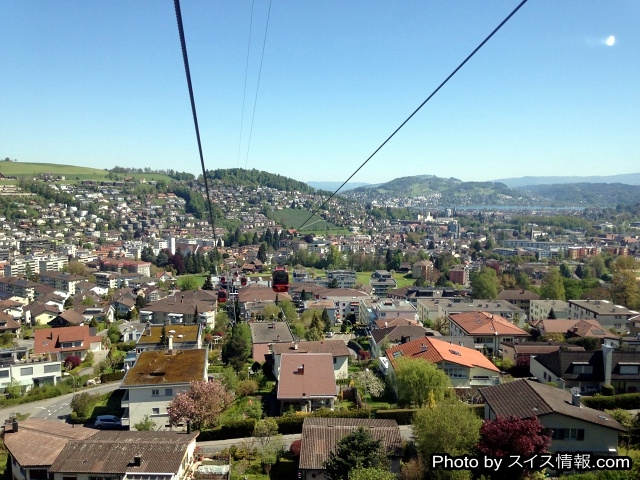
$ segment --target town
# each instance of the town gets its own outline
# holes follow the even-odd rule
[[[0,406],[6,415],[3,434],[8,477],[17,480],[67,479],[202,479],[269,478],[336,479],[501,478],[536,478],[535,474],[581,473],[576,478],[593,478],[587,458],[633,459],[619,473],[635,479],[640,473],[640,213],[633,205],[550,209],[447,206],[439,193],[410,198],[358,194],[332,197],[297,181],[256,171],[217,171],[211,178],[211,211],[202,182],[188,174],[116,169],[98,180],[51,173],[0,178],[0,356]],[[505,467],[499,472],[482,471],[481,461],[465,461],[463,473],[432,464],[433,455],[470,459],[549,456],[547,465]],[[68,411],[57,416],[48,414],[55,399],[66,399]]]

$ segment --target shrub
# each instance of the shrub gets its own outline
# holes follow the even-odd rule
[[[278,425],[278,432],[283,435],[292,434],[298,434],[302,432],[302,426],[305,416],[303,415],[284,415],[284,416],[276,418]]]
[[[301,450],[301,439],[299,439],[293,441],[290,446],[290,452],[295,458],[299,458]]]
[[[375,419],[391,419],[395,420],[400,425],[408,425],[410,424],[417,409],[380,409],[375,412]]]
[[[236,392],[240,397],[244,397],[255,394],[258,391],[259,387],[258,383],[254,380],[244,380],[239,383],[237,387]]]
[[[611,396],[615,395],[615,389],[612,385],[608,384],[606,384],[602,386],[601,391],[602,395],[607,396]]]
[[[77,367],[81,365],[81,358],[78,356],[73,355],[71,356],[66,357],[63,363],[65,369],[68,370],[72,370]]]
[[[94,406],[98,401],[100,397],[97,395],[93,395],[85,392],[74,395],[70,405],[72,410],[72,411],[76,413],[77,417],[82,418],[90,418],[92,410]]]
[[[100,376],[101,383],[106,383],[120,380],[124,377],[125,373],[126,372],[116,371],[118,372],[105,373],[101,375]]]
[[[582,397],[581,400],[585,406],[599,410],[612,410],[620,408],[627,410],[640,408],[640,393],[629,393],[627,394],[623,394],[611,396],[607,396],[599,395],[591,397]]]

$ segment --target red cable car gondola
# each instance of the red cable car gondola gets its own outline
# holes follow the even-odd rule
[[[272,288],[274,292],[279,293],[284,293],[288,292],[289,284],[289,275],[286,267],[279,265],[272,273]]]
[[[240,280],[241,284],[241,286],[246,286],[247,284],[247,278],[244,276],[242,276]]]
[[[218,291],[218,295],[217,297],[218,303],[226,303],[228,296],[227,290],[221,289]]]

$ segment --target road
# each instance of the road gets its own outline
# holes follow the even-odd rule
[[[258,439],[254,437],[242,438],[212,441],[197,442],[197,446],[202,449],[204,453],[212,453],[221,451],[234,445],[239,446],[243,444],[249,444],[258,445]],[[411,440],[413,437],[411,426],[403,425],[399,427],[401,436],[403,440]],[[301,434],[292,434],[288,435],[284,435],[283,438],[286,450],[288,449],[292,442],[301,438]]]
[[[15,406],[0,409],[0,421],[10,417],[12,415],[18,413],[23,415],[27,415],[31,418],[44,418],[65,421],[71,412],[70,403],[75,393],[71,393],[60,396]],[[93,394],[102,394],[117,390],[120,386],[120,382],[116,382],[83,389],[77,391],[87,392]]]

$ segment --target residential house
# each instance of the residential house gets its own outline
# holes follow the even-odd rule
[[[530,310],[530,301],[539,300],[540,296],[536,293],[530,290],[522,289],[506,289],[499,292],[496,300],[506,301],[520,308],[528,313]]]
[[[69,310],[65,310],[60,313],[52,320],[48,324],[49,326],[54,327],[81,326],[89,323],[85,317],[81,314],[74,310],[70,309]]]
[[[417,298],[417,309],[419,318],[421,322],[434,321],[439,318],[444,318],[453,314],[474,312],[481,311],[501,316],[523,327],[528,313],[516,306],[504,301],[492,301],[484,299],[472,299],[468,297],[448,297],[446,298]]]
[[[39,285],[36,283],[22,278],[7,276],[0,278],[0,292],[8,293],[12,295],[26,300],[30,302],[35,298],[35,288]]]
[[[569,318],[569,307],[568,303],[560,300],[543,300],[539,299],[537,300],[531,300],[529,308],[529,322],[534,323],[541,320],[548,319],[552,310],[556,319],[564,319]]]
[[[34,418],[19,421],[15,418],[4,425],[3,441],[8,453],[8,462],[11,466],[12,480],[45,480],[49,478],[49,470],[66,444],[71,441],[83,441],[99,433],[98,430],[70,424],[57,420]]]
[[[381,297],[386,296],[387,291],[392,290],[397,288],[397,284],[396,280],[392,277],[391,273],[385,270],[376,270],[371,276],[370,281],[370,285],[374,292],[376,296]]]
[[[60,312],[57,306],[47,304],[45,303],[35,302],[29,305],[28,305],[23,308],[24,316],[24,320],[26,324],[31,326],[40,325],[45,325],[57,317]]]
[[[420,260],[422,261],[415,262],[411,268],[412,274],[412,278],[417,279],[421,279],[425,280],[433,275],[434,267],[433,263],[429,260]]]
[[[5,424],[3,439],[8,452],[13,478],[17,480],[60,480],[72,478],[79,480],[86,480],[98,478],[116,480],[179,480],[185,478],[193,461],[198,433],[146,431],[142,432],[116,431],[105,431],[68,424],[57,420],[30,418],[19,422],[14,418]]]
[[[46,385],[55,385],[61,377],[61,365],[60,361],[54,360],[48,360],[45,356],[29,357],[27,347],[18,347],[0,351],[0,390],[4,391],[13,382],[18,382],[23,390],[27,391],[34,387],[38,387]]]
[[[277,381],[280,376],[281,363],[283,354],[294,354],[301,355],[299,362],[304,362],[304,355],[310,353],[330,353],[333,358],[334,379],[345,379],[349,377],[348,366],[348,362],[350,355],[349,350],[343,340],[323,340],[321,341],[306,341],[291,343],[272,343],[271,348],[273,359],[273,373]]]
[[[0,311],[0,335],[4,333],[19,334],[21,327],[20,323],[16,322],[11,316],[4,312]]]
[[[374,440],[379,440],[384,450],[391,462],[391,471],[397,474],[400,470],[400,462],[403,452],[400,430],[395,420],[381,419],[335,418],[320,418],[306,417],[303,422],[301,439],[302,437],[299,465],[299,478],[303,480],[331,480],[324,466],[331,452],[335,451],[340,440],[361,427],[371,434]]]
[[[552,430],[553,437],[549,449],[552,453],[561,452],[589,452],[594,455],[618,455],[618,435],[626,431],[614,418],[604,412],[583,406],[580,402],[580,395],[563,389],[523,379],[479,389],[485,403],[484,418],[488,420],[500,417],[515,417],[523,419],[537,417],[545,428]]]
[[[215,316],[217,305],[217,297],[215,292],[202,290],[187,292],[181,292],[173,296],[162,299],[148,304],[144,307],[140,309],[140,320],[143,322],[149,322],[156,325],[175,324],[185,324],[200,323],[215,327]]]
[[[632,323],[634,319],[640,316],[640,312],[626,308],[626,307],[614,304],[606,300],[588,300],[569,300],[569,318],[589,320],[590,319],[595,319],[606,329],[613,329],[622,334],[630,332]]]
[[[291,345],[294,341],[294,337],[287,322],[253,322],[249,323],[252,339],[252,358],[256,361],[261,363],[267,360],[271,360],[271,355],[272,347],[278,344],[284,344]]]
[[[134,366],[127,371],[122,381],[121,388],[126,391],[121,401],[121,407],[125,410],[122,419],[122,425],[131,428],[147,416],[161,429],[169,426],[167,407],[177,394],[189,390],[191,382],[207,380],[208,361],[206,349],[174,350],[170,339],[167,351],[161,350],[145,351],[140,354]]]
[[[617,393],[633,393],[638,391],[640,387],[640,353],[634,352],[614,351],[613,347],[604,344],[601,350],[580,352],[576,351],[559,351],[537,356],[531,359],[530,372],[541,382],[553,382],[564,388],[579,387],[582,393],[592,393],[599,392],[603,385],[612,385]]]
[[[150,350],[163,350],[167,348],[170,337],[172,340],[172,348],[176,350],[191,349],[202,349],[202,333],[203,331],[202,324],[195,324],[184,324],[156,325],[146,324],[141,334],[136,341],[136,352],[139,353]]]
[[[406,318],[412,320],[416,323],[419,323],[417,311],[414,305],[410,302],[406,300],[401,300],[389,298],[383,299],[361,300],[361,306],[360,311],[367,311],[368,320],[362,316],[360,318],[361,323],[368,325],[379,320],[383,320],[388,322],[396,318]]]
[[[71,295],[75,295],[76,291],[76,285],[87,278],[80,276],[56,271],[54,272],[44,272],[39,274],[39,281],[44,284]]]
[[[394,385],[396,363],[399,358],[423,359],[443,370],[451,380],[452,388],[476,388],[480,386],[493,385],[500,383],[500,370],[487,358],[480,352],[472,348],[467,348],[432,337],[423,337],[387,349],[384,354],[390,363],[389,373],[392,385]]]
[[[98,336],[91,333],[91,328],[87,325],[71,326],[47,329],[34,329],[34,355],[43,355],[62,362],[69,356],[77,356],[84,359],[89,351],[101,351],[103,337]]]
[[[384,349],[413,340],[423,338],[431,332],[421,325],[400,325],[398,326],[391,326],[383,328],[371,330],[370,343],[370,350],[373,357],[377,358],[384,355]]]
[[[291,408],[296,411],[311,412],[321,408],[328,408],[333,410],[337,394],[337,389],[334,372],[333,355],[329,353],[307,353],[303,355],[284,353],[281,355],[279,380],[277,386],[277,392],[276,396],[280,406],[280,413],[286,412]]]
[[[558,319],[547,319],[538,322],[535,326],[539,331],[541,336],[552,334],[561,334],[568,338],[574,337],[591,338],[597,338],[600,344],[612,344],[617,346],[620,340],[618,336],[606,330],[596,319],[588,320]]]
[[[482,311],[453,314],[449,316],[449,334],[452,336],[464,336],[473,337],[476,349],[485,351],[491,354],[498,355],[499,345],[504,342],[513,342],[516,338],[521,341],[529,338],[529,334],[525,331],[515,325],[505,318],[501,316]]]
[[[317,310],[326,311],[329,318],[330,325],[335,327],[336,323],[336,315],[338,309],[334,300],[324,299],[312,300],[308,300],[304,302],[304,310]],[[338,323],[343,321],[338,319]]]
[[[371,296],[364,292],[353,289],[345,289],[338,288],[334,289],[326,289],[318,293],[319,298],[323,298],[333,301],[336,306],[335,318],[342,321],[350,319],[354,320],[359,317],[359,311],[360,301],[364,298],[371,298]]]
[[[354,288],[356,284],[356,272],[353,270],[326,270],[326,277],[328,284],[336,288],[345,288],[347,289]]]

